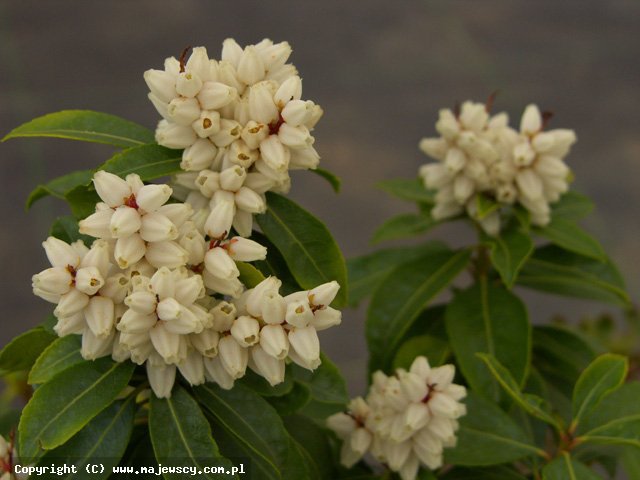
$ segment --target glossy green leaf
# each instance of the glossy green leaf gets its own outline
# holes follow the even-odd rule
[[[544,452],[530,442],[522,429],[503,411],[495,404],[471,392],[464,401],[467,406],[467,414],[459,420],[460,428],[457,434],[458,440],[455,448],[448,448],[444,450],[445,462],[463,466],[487,466],[511,462],[528,456],[545,456]]]
[[[328,404],[335,405],[339,408],[344,407],[349,400],[345,381],[336,365],[324,354],[321,354],[321,365],[312,372],[297,365],[292,365],[292,374],[296,382],[300,383],[308,389],[312,398],[317,401]]]
[[[629,479],[640,478],[640,455],[635,447],[626,447],[621,457],[621,461],[623,468]]]
[[[347,264],[349,283],[349,306],[357,306],[363,299],[371,294],[391,271],[399,264],[410,262],[430,252],[449,250],[443,242],[433,241],[417,246],[411,247],[387,248],[363,256],[348,259]]]
[[[455,295],[446,312],[446,326],[451,345],[461,371],[467,381],[474,390],[490,397],[495,397],[499,391],[491,373],[483,363],[478,360],[476,353],[489,353],[506,366],[518,385],[523,385],[527,375],[531,352],[531,328],[525,306],[519,298],[500,286],[489,284],[484,280]]]
[[[5,373],[29,370],[32,366],[38,357],[50,343],[54,341],[56,337],[47,331],[42,327],[36,327],[16,337],[7,344],[0,352],[0,372],[4,371]]]
[[[229,436],[233,437],[245,453],[244,456],[252,459],[252,467],[256,472],[256,478],[281,478],[280,471],[287,462],[289,443],[289,436],[285,429],[281,419],[274,409],[261,397],[254,392],[240,385],[236,385],[232,390],[224,390],[214,384],[210,383],[196,387],[195,392],[199,401],[225,430]]]
[[[231,462],[222,456],[212,435],[210,426],[199,405],[182,387],[173,388],[171,398],[160,399],[152,394],[149,417],[149,429],[154,450],[158,462],[167,465],[175,464],[176,459],[180,461],[182,466],[195,467],[200,472],[198,478],[208,479],[221,478],[225,475],[205,474],[203,468],[207,466],[223,466],[227,468],[231,468]],[[185,475],[176,473],[166,473],[164,479],[183,479]]]
[[[282,254],[294,278],[304,289],[311,289],[321,284],[335,280],[340,284],[341,288],[333,304],[337,307],[345,306],[347,299],[347,274],[343,256],[338,246],[325,225],[312,215],[292,201],[280,195],[270,192],[266,194],[268,206],[266,213],[255,217],[263,232]]]
[[[156,144],[150,144],[132,147],[116,154],[100,166],[97,170],[104,170],[124,178],[129,174],[133,173],[138,174],[143,181],[147,181],[181,172],[180,165],[182,154],[182,150],[175,150],[160,146]]]
[[[95,212],[96,203],[100,202],[101,200],[97,193],[92,186],[87,186],[81,185],[69,191],[65,194],[65,199],[68,203],[74,217],[81,219],[85,218]]]
[[[236,265],[240,273],[239,279],[248,289],[253,288],[265,279],[265,277],[262,272],[252,265],[248,263],[237,261]]]
[[[539,247],[520,272],[517,280],[517,284],[538,290],[559,295],[596,300],[625,307],[629,305],[629,297],[625,290],[624,282],[616,268],[610,261],[602,262],[569,252],[555,246]]]
[[[620,387],[623,383],[628,372],[628,361],[626,357],[609,353],[600,356],[593,361],[584,371],[578,379],[575,386],[573,394],[573,424],[578,425],[584,416],[591,410],[601,401],[603,397]]]
[[[598,241],[574,222],[562,217],[553,217],[550,223],[543,227],[537,227],[534,229],[535,233],[549,240],[556,245],[572,252],[598,260],[606,261],[606,255],[602,247]]]
[[[640,382],[634,381],[623,385],[618,389],[603,398],[599,405],[586,415],[582,422],[578,424],[577,433],[582,441],[601,444],[628,444],[640,448],[640,402],[638,401],[640,393]]]
[[[585,465],[570,456],[568,452],[563,452],[560,456],[556,457],[553,461],[546,465],[542,471],[542,480],[602,480],[602,477],[598,475]]]
[[[54,179],[45,184],[38,185],[29,195],[26,202],[26,209],[28,209],[37,201],[47,196],[53,196],[64,200],[66,194],[72,189],[82,185],[89,185],[93,175],[93,170],[82,170],[76,171]]]
[[[268,238],[259,232],[253,230],[251,238],[267,248],[267,255],[266,260],[256,261],[252,264],[261,271],[266,276],[274,275],[283,282],[279,292],[283,295],[287,295],[303,289],[297,282],[291,273],[283,256]]]
[[[543,399],[534,395],[523,393],[520,386],[515,380],[509,370],[504,366],[492,355],[482,353],[478,353],[477,357],[484,362],[491,373],[512,400],[526,412],[531,415],[555,427],[558,431],[562,431],[562,427],[557,419],[553,418],[549,412],[543,406]]]
[[[393,361],[393,369],[403,368],[408,370],[416,356],[423,356],[427,357],[431,366],[438,366],[443,365],[450,356],[452,352],[447,341],[441,338],[429,335],[422,335],[411,337],[400,346]]]
[[[434,297],[451,283],[455,278],[468,264],[470,255],[468,250],[436,252],[422,256],[412,262],[398,266],[387,276],[374,293],[368,311],[365,329],[370,355],[369,370],[388,369],[404,335],[412,325],[421,312]]]
[[[94,479],[98,480],[108,478],[111,474],[113,467],[117,465],[124,453],[130,438],[133,426],[133,421],[136,407],[134,400],[131,396],[128,400],[115,402],[105,409],[65,444],[46,453],[39,463],[40,467],[53,464],[59,466],[76,466],[76,473],[68,473],[64,475],[57,475],[51,472],[37,477],[44,480],[64,479],[87,480]],[[85,466],[99,464],[104,467],[102,473],[88,473]]]
[[[85,245],[90,245],[96,239],[79,233],[79,228],[78,221],[73,216],[67,215],[69,216],[63,216],[56,218],[50,230],[50,235],[69,243],[74,242],[81,239]]]
[[[291,373],[291,366],[287,366],[284,381],[272,387],[263,377],[248,369],[244,377],[236,381],[264,397],[279,396],[285,395],[293,389],[294,383],[293,377]]]
[[[25,460],[38,456],[41,447],[46,450],[60,446],[68,440],[114,400],[127,385],[135,366],[131,363],[114,363],[108,357],[92,362],[87,362],[71,367],[37,389],[25,408],[19,425],[20,439],[20,453]]]
[[[5,141],[12,138],[27,137],[51,137],[107,144],[119,147],[127,147],[154,142],[154,135],[152,131],[135,123],[113,115],[87,110],[66,110],[45,115],[32,120],[14,129],[1,140]]]
[[[328,479],[332,479],[336,478],[335,467],[335,461],[326,430],[321,428],[308,418],[300,415],[292,415],[283,418],[284,423],[287,430],[291,436],[303,449],[307,463],[312,465],[319,478]]]
[[[402,214],[393,217],[383,223],[373,234],[372,243],[378,243],[384,241],[394,240],[404,238],[412,237],[425,232],[440,222],[433,220],[430,215],[422,214]]]
[[[5,408],[4,399],[2,404],[3,410],[0,414],[0,435],[4,436],[6,440],[10,438],[10,434],[17,426],[19,422],[20,414],[21,413],[19,409]]]
[[[286,394],[279,396],[270,396],[265,398],[276,411],[282,416],[295,414],[309,403],[311,399],[311,394],[308,388],[299,382],[294,382],[292,389]]]
[[[46,383],[59,373],[73,366],[85,361],[82,357],[80,352],[81,346],[81,336],[75,335],[70,335],[56,339],[43,351],[34,364],[29,374],[28,381],[31,385]]]
[[[434,203],[434,193],[426,189],[421,179],[416,178],[414,179],[392,179],[381,181],[376,184],[377,187],[398,198],[421,203]]]
[[[534,244],[529,235],[523,232],[514,222],[495,237],[490,236],[482,233],[482,242],[490,248],[490,255],[491,263],[498,272],[503,281],[508,288],[512,287],[521,269],[532,253],[534,248]]]
[[[557,202],[552,205],[552,218],[563,218],[568,220],[577,221],[589,215],[592,211],[594,206],[592,201],[588,197],[573,190],[568,190]]]
[[[484,194],[476,195],[475,199],[477,211],[477,218],[481,220],[485,218],[490,214],[496,211],[500,208],[500,204],[494,199]]]
[[[321,168],[317,168],[309,170],[309,171],[325,179],[331,186],[336,193],[339,193],[341,188],[341,179],[337,176],[331,172],[325,169]]]

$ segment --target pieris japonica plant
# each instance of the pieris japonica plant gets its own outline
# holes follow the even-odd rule
[[[118,150],[101,165],[68,174],[37,187],[27,199],[27,207],[47,195],[67,201],[71,214],[56,219],[43,243],[42,270],[32,276],[33,293],[53,306],[48,320],[10,342],[0,353],[0,374],[28,400],[22,411],[0,415],[0,480],[7,480],[33,469],[74,465],[77,478],[117,478],[115,467],[152,468],[167,479],[186,478],[185,467],[199,478],[336,479],[358,478],[591,479],[615,471],[622,446],[640,448],[639,383],[627,382],[628,360],[622,355],[604,352],[588,334],[562,325],[531,326],[526,308],[513,289],[517,286],[611,303],[630,311],[630,302],[619,274],[598,243],[576,223],[592,208],[587,198],[569,191],[570,172],[564,160],[576,138],[571,130],[547,130],[550,117],[532,105],[526,108],[518,131],[510,126],[506,114],[491,115],[491,105],[467,102],[454,111],[442,110],[436,128],[440,137],[422,140],[420,148],[435,161],[421,168],[418,179],[385,181],[382,188],[417,205],[418,213],[392,218],[375,233],[376,241],[415,235],[449,219],[472,224],[468,245],[454,250],[438,242],[382,250],[346,262],[325,225],[286,196],[291,184],[290,170],[314,171],[339,190],[339,179],[320,167],[312,129],[324,114],[320,105],[305,99],[288,43],[266,40],[244,47],[227,38],[217,60],[203,47],[189,48],[144,73],[150,102],[161,118],[154,131],[112,115],[90,111],[65,111],[40,117],[13,130],[5,137],[56,137],[107,144]],[[318,332],[341,325],[341,309],[371,296],[366,327],[370,358],[368,392],[350,400],[338,369],[322,352]],[[449,287],[450,296],[436,297]]]

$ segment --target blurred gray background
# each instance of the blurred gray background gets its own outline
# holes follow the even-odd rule
[[[636,300],[640,295],[640,34],[640,4],[635,1],[380,1],[172,1],[4,1],[0,1],[0,135],[36,116],[64,109],[92,109],[119,115],[153,128],[158,116],[146,98],[147,90],[141,75],[147,68],[161,68],[164,57],[179,54],[186,45],[206,45],[212,57],[218,57],[222,39],[233,35],[241,44],[257,42],[264,37],[289,41],[294,49],[292,59],[304,79],[304,96],[323,105],[326,114],[314,134],[323,165],[343,178],[343,192],[336,196],[322,179],[309,173],[296,175],[291,196],[327,223],[347,257],[370,252],[369,238],[377,225],[393,214],[413,210],[411,205],[394,200],[374,188],[374,183],[385,178],[412,177],[426,160],[416,148],[420,137],[433,134],[438,109],[468,98],[484,101],[491,92],[500,90],[494,109],[507,111],[516,125],[524,105],[533,102],[556,113],[550,126],[575,128],[579,140],[567,160],[576,174],[575,188],[593,197],[599,208],[587,224],[618,263]],[[16,334],[43,320],[51,306],[31,295],[30,276],[48,266],[41,246],[53,217],[67,212],[62,202],[46,198],[27,213],[22,207],[29,192],[39,183],[76,169],[93,168],[111,155],[110,147],[53,139],[18,139],[0,145],[1,205],[0,262],[0,347]],[[363,388],[366,358],[363,330],[364,310],[345,312],[343,325],[323,334],[323,347],[343,368],[354,394]],[[559,300],[527,293],[533,320],[539,323],[558,310],[573,318],[608,309],[600,304]],[[428,234],[458,244],[470,241],[467,230],[452,225]]]

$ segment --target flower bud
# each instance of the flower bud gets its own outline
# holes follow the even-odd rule
[[[291,346],[295,352],[309,369],[316,368],[312,366],[318,364],[320,353],[320,348],[319,341],[316,330],[310,326],[300,328],[294,328],[288,332],[288,338]]]
[[[169,398],[171,395],[171,391],[175,382],[176,369],[175,365],[159,364],[153,364],[147,361],[146,365],[147,375],[151,387],[157,398]]]
[[[234,378],[229,375],[223,366],[219,357],[213,358],[204,358],[205,374],[207,380],[215,382],[223,389],[228,390],[232,388],[234,383]]]
[[[249,149],[254,150],[258,148],[260,144],[269,134],[269,129],[267,125],[262,123],[259,123],[253,120],[249,120],[246,124],[242,131],[241,136],[242,140],[245,142]]]
[[[212,275],[222,279],[238,278],[239,274],[238,268],[224,248],[216,247],[209,250],[205,255],[204,261],[206,270]]]
[[[67,293],[61,296],[58,304],[54,311],[54,315],[59,318],[62,317],[68,317],[83,310],[89,302],[89,296],[74,288]]]
[[[293,100],[300,100],[302,93],[302,82],[299,76],[293,76],[283,81],[275,94],[274,99],[277,105],[282,108],[289,102]]]
[[[176,268],[186,264],[188,257],[187,252],[174,241],[162,241],[158,242],[153,242],[148,244],[145,257],[150,264],[157,268],[163,267]]]
[[[220,130],[220,113],[216,111],[202,110],[200,113],[199,117],[190,124],[200,139],[204,139],[213,135]]]
[[[237,68],[243,53],[243,49],[233,38],[228,38],[223,41],[223,45],[221,55],[221,60],[228,62]]]
[[[85,360],[93,360],[110,354],[111,352],[115,335],[113,331],[108,335],[104,337],[96,337],[89,328],[86,328],[82,335],[82,343],[80,353]]]
[[[53,267],[67,268],[67,266],[77,267],[80,262],[80,258],[77,252],[67,243],[52,236],[50,236],[42,244],[45,250],[46,256]]]
[[[286,358],[289,351],[289,341],[283,328],[279,325],[264,325],[260,331],[260,345],[266,354],[280,360]]]
[[[103,238],[107,239],[111,238],[110,227],[111,218],[114,212],[110,207],[108,209],[97,211],[79,222],[79,233],[91,236],[97,238]]]
[[[319,307],[327,306],[333,301],[339,290],[341,285],[336,281],[331,281],[316,287],[309,291],[308,295],[309,301],[312,305]]]
[[[170,322],[177,319],[181,315],[182,305],[173,298],[165,298],[159,302],[156,308],[158,318],[167,322]],[[169,324],[165,325],[168,327]]]
[[[274,170],[280,172],[284,171],[288,168],[290,157],[289,149],[284,146],[279,137],[279,135],[271,135],[260,143],[260,147],[261,157],[268,166]]]
[[[231,144],[227,153],[226,159],[231,163],[247,169],[258,159],[258,150],[251,150],[244,141],[238,140]],[[234,189],[226,188],[224,189],[235,191],[239,186]]]
[[[292,100],[286,104],[281,113],[282,117],[287,124],[293,127],[297,127],[305,124],[305,123],[311,114],[311,110],[313,107],[313,102],[308,102],[301,100]]]
[[[272,387],[283,382],[285,375],[285,364],[284,360],[275,358],[264,351],[260,345],[256,345],[251,348],[251,365],[253,370],[267,380]]]
[[[160,70],[155,70],[151,69],[144,72],[144,79],[152,94],[154,95],[162,101],[168,103],[177,95],[175,87],[176,84],[175,77],[168,72]]]
[[[123,205],[116,208],[111,218],[109,229],[111,238],[121,238],[128,237],[139,231],[141,223],[140,215],[136,209]]]
[[[339,412],[330,416],[326,419],[326,423],[328,428],[335,432],[338,437],[339,438],[344,440],[347,437],[357,428],[357,424],[355,420],[349,415],[343,412]]]
[[[543,194],[543,185],[540,177],[533,169],[525,169],[519,171],[516,176],[515,180],[521,194],[531,200],[535,200],[541,198]]]
[[[168,119],[179,125],[188,126],[198,118],[200,117],[200,106],[198,102],[195,98],[176,97],[168,104],[167,113]]]
[[[144,214],[141,221],[140,234],[141,238],[147,242],[160,242],[168,240],[175,240],[178,236],[178,228],[165,216],[156,212]]]
[[[226,279],[214,276],[206,269],[203,274],[203,279],[206,287],[214,291],[223,295],[228,295],[234,298],[238,298],[244,291],[244,286],[238,278],[228,278]]]
[[[243,167],[239,166],[234,166],[223,170],[220,174],[220,187],[224,190],[235,192],[239,190],[243,183],[246,177],[246,171]]]
[[[204,329],[200,334],[191,334],[189,338],[193,347],[197,349],[203,356],[211,358],[216,356],[218,352],[219,333],[215,330],[210,328],[208,329]]]
[[[253,316],[257,318],[262,317],[262,307],[265,295],[276,294],[283,283],[276,276],[269,276],[252,289],[250,294],[248,294],[246,306],[248,312]]]
[[[249,96],[249,111],[252,119],[260,123],[268,124],[278,120],[279,113],[274,100],[271,83],[267,81],[263,81],[255,84],[250,87]]]
[[[146,333],[156,325],[158,319],[155,313],[145,314],[139,313],[132,309],[130,309],[123,314],[117,326],[118,330],[125,333],[138,334]]]
[[[321,331],[329,328],[335,326],[340,325],[342,319],[341,312],[330,307],[325,308],[314,312],[314,317],[309,324],[314,327],[317,331]]]
[[[230,331],[234,339],[243,347],[249,347],[257,343],[259,339],[260,326],[257,320],[248,316],[239,316],[234,322]]]
[[[218,357],[227,373],[234,379],[240,378],[244,376],[248,360],[248,351],[246,348],[242,348],[230,334],[221,338],[218,345],[219,353]]]
[[[135,233],[127,237],[119,238],[116,242],[114,252],[114,257],[118,265],[121,269],[125,269],[139,261],[145,254],[147,250],[144,242],[138,233]]]
[[[61,267],[54,267],[47,269],[32,277],[32,287],[43,291],[57,295],[62,295],[68,292],[72,287],[73,278],[68,269]]]
[[[210,167],[217,154],[217,147],[207,138],[197,140],[193,145],[186,148],[183,153],[180,168],[187,171],[198,171],[206,169]]]
[[[242,132],[242,127],[237,121],[224,118],[220,119],[220,129],[209,137],[211,141],[213,141],[216,146],[221,147],[225,147],[231,144],[238,139],[239,139]]]
[[[435,384],[442,388],[452,383],[455,373],[455,367],[450,364],[437,367],[430,370],[428,382],[430,384]]]
[[[156,140],[159,144],[168,148],[181,149],[191,146],[197,139],[197,137],[191,126],[184,126],[169,122],[166,120],[161,120],[159,123],[155,133]],[[109,202],[105,200],[105,202],[109,204]]]
[[[299,327],[306,327],[313,320],[314,316],[308,301],[304,300],[288,303],[285,317],[287,324]]]
[[[86,325],[84,313],[80,311],[74,314],[68,316],[62,317],[57,317],[58,321],[54,327],[54,330],[58,336],[63,337],[67,335],[74,334],[81,334],[84,330]]]
[[[249,85],[255,84],[264,78],[265,72],[265,66],[261,57],[253,46],[247,46],[244,50],[238,61],[237,70],[237,75],[240,80]]]
[[[525,134],[530,135],[534,134],[541,130],[542,126],[542,118],[539,110],[537,106],[533,104],[531,104],[526,107],[522,117],[520,125],[520,129],[521,133]]]
[[[155,311],[157,303],[155,294],[148,291],[138,291],[132,293],[125,298],[124,303],[132,310],[141,315],[149,315]]]
[[[290,150],[289,169],[295,170],[300,169],[316,169],[319,164],[320,157],[316,150],[310,144],[308,147],[304,148]]]
[[[447,141],[442,138],[422,138],[419,144],[419,148],[422,152],[436,160],[443,161],[445,157],[449,147]]]
[[[167,328],[166,322],[157,322],[155,326],[149,331],[149,335],[154,347],[167,363],[172,364],[177,364],[182,359],[180,349],[180,335],[170,332]]]
[[[229,331],[236,317],[236,306],[226,301],[221,301],[214,307],[210,311],[213,317],[213,328],[219,332]]]
[[[435,125],[436,129],[445,139],[450,140],[454,140],[457,136],[460,130],[460,127],[458,121],[452,111],[448,109],[442,109],[439,113],[439,118]]]
[[[262,195],[258,194],[249,188],[242,186],[235,194],[235,203],[238,208],[247,212],[255,214],[264,213],[266,210],[266,203],[265,199]]]
[[[184,97],[192,98],[196,96],[199,92],[203,86],[203,82],[197,74],[193,72],[186,71],[179,73],[176,82],[176,92]]]
[[[146,212],[154,212],[157,210],[167,202],[171,196],[173,192],[172,188],[167,185],[159,184],[151,184],[142,186],[136,195],[136,202],[139,207]]]
[[[211,72],[210,67],[210,61],[205,47],[194,47],[192,52],[185,66],[185,70],[194,73],[203,80],[209,80]]]
[[[205,382],[204,368],[203,357],[197,350],[190,350],[187,354],[186,358],[180,362],[177,366],[180,372],[190,385],[199,385]]]
[[[455,173],[459,172],[463,168],[467,161],[466,156],[462,150],[455,148],[451,148],[447,153],[444,163],[447,169],[451,173]]]
[[[222,191],[218,191],[213,195],[211,212],[205,224],[205,232],[212,238],[224,238],[229,232],[232,224],[235,211],[235,200],[234,195],[230,192]]]

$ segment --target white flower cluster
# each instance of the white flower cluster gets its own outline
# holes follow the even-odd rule
[[[544,131],[545,120],[536,105],[527,106],[522,117],[519,131],[509,127],[506,112],[491,116],[486,105],[468,101],[462,104],[458,114],[448,109],[440,110],[436,128],[441,137],[421,139],[420,150],[439,162],[422,166],[419,172],[427,188],[436,190],[435,204],[431,215],[436,219],[444,219],[458,215],[465,211],[490,235],[497,235],[501,226],[500,208],[479,219],[477,203],[477,195],[485,195],[503,205],[513,205],[518,203],[530,212],[532,224],[544,226],[550,221],[550,204],[558,200],[568,189],[570,171],[563,160],[576,140],[574,130],[560,129]]]
[[[466,396],[466,388],[452,383],[455,371],[453,364],[431,368],[426,358],[421,356],[415,359],[409,370],[398,369],[395,375],[389,376],[378,370],[373,377],[373,383],[366,398],[357,397],[350,402],[347,413],[337,413],[327,419],[328,425],[343,442],[341,452],[341,462],[348,468],[354,465],[368,452],[377,460],[399,474],[403,480],[414,480],[421,465],[433,470],[442,466],[443,448],[456,446],[457,419],[466,414],[466,406],[459,401]]]
[[[242,49],[232,38],[223,42],[221,61],[210,59],[204,47],[194,48],[189,60],[172,58],[166,59],[164,70],[147,70],[144,76],[150,91],[149,98],[163,118],[156,129],[156,142],[167,147],[184,149],[181,166],[187,173],[177,175],[175,181],[182,189],[175,194],[201,212],[197,216],[207,235],[213,238],[223,237],[233,227],[242,236],[250,236],[253,215],[265,211],[264,193],[271,190],[286,193],[290,186],[289,169],[315,169],[319,161],[311,132],[323,113],[322,109],[312,101],[302,100],[302,82],[294,66],[287,63],[292,49],[287,42],[275,43],[267,39]]]

